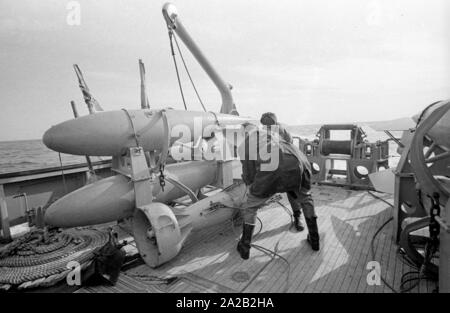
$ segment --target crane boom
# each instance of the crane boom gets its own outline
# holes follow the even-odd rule
[[[189,34],[180,20],[175,6],[170,3],[166,3],[163,7],[162,11],[169,30],[173,30],[179,37],[193,55],[216,86],[221,94],[222,102],[220,113],[231,114],[238,115],[231,91],[231,86],[224,81],[205,56]]]

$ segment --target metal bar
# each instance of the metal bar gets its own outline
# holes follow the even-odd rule
[[[404,144],[400,142],[400,140],[391,134],[390,131],[386,130],[384,132],[398,145],[402,148],[404,148]]]
[[[145,68],[144,64],[140,58],[139,60],[140,79],[141,83],[140,87],[141,89],[141,108],[144,109],[150,109],[149,102],[146,89],[145,72]]]
[[[103,109],[98,102],[92,95],[85,81],[81,71],[77,64],[74,64],[73,66],[78,79],[80,89],[81,89],[85,102],[87,105],[90,114],[94,114],[98,111],[103,111]]]
[[[347,170],[334,169],[330,169],[329,172],[329,174],[336,175],[342,175],[346,176],[347,174]]]
[[[220,112],[223,113],[238,115],[231,92],[231,86],[225,82],[205,56],[189,34],[179,18],[175,7],[172,4],[168,3],[163,7],[163,15],[169,29],[174,31],[180,38],[216,86],[220,93],[222,98],[222,106]]]
[[[87,180],[88,182],[92,182],[96,180],[96,174],[91,161],[90,157],[87,154],[85,157],[89,170],[89,171],[87,174]],[[80,117],[79,116],[76,105],[74,101],[71,101],[71,105],[73,112],[74,117],[76,118]]]
[[[169,174],[167,175],[166,176],[166,180],[176,187],[179,188],[185,192],[190,198],[193,204],[199,200],[195,194],[191,189],[181,182],[175,177]]]
[[[442,153],[433,157],[431,157],[425,160],[426,163],[432,163],[446,158],[450,157],[450,151],[449,151]]]
[[[437,144],[433,142],[432,144],[426,152],[424,156],[425,158],[426,159],[431,156],[431,155],[435,149],[437,145],[435,145]]]
[[[35,175],[34,172],[28,175],[19,176],[15,177],[0,178],[0,184],[7,184],[44,178],[52,177],[61,175],[61,168],[59,167],[51,171],[39,172],[38,170]],[[71,174],[80,173],[88,171],[90,169],[85,165],[83,164],[69,165],[64,166],[64,172],[66,175]],[[111,164],[106,162],[110,162],[110,160],[105,160],[103,164],[103,161],[100,162],[102,163],[96,162],[95,167],[98,170],[106,168],[111,168]]]
[[[3,185],[0,185],[0,210],[1,228],[3,235],[3,239],[6,241],[10,241],[11,239],[10,225],[9,220],[7,206],[5,194]]]
[[[75,102],[73,100],[69,103],[71,103],[71,105],[74,117],[77,118],[79,116]]]

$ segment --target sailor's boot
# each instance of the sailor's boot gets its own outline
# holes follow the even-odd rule
[[[305,217],[306,222],[308,230],[308,234],[307,239],[308,242],[311,246],[314,251],[318,251],[320,248],[320,242],[319,244],[320,239],[319,234],[317,222],[317,217],[307,218]]]
[[[253,232],[255,225],[251,224],[248,224],[244,223],[243,228],[243,233],[241,238],[237,246],[237,250],[239,253],[242,259],[246,260],[249,258],[250,248],[251,241]]]
[[[300,232],[304,230],[304,227],[301,221],[301,212],[302,208],[297,194],[293,191],[289,191],[288,193],[287,191],[287,197],[290,204],[293,212],[294,222],[294,226],[296,230]]]
[[[302,222],[301,221],[301,216],[300,211],[296,211],[298,212],[294,212],[293,216],[294,218],[294,226],[296,230],[300,232],[304,230],[304,227]]]

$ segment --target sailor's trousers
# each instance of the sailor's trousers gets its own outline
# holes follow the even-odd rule
[[[317,217],[315,212],[314,205],[310,189],[303,187],[302,186],[299,190],[295,190],[287,192],[289,201],[292,207],[294,215],[299,214],[301,209],[306,219],[310,218]],[[242,207],[242,212],[244,223],[251,224],[255,224],[256,222],[257,210],[263,206],[266,201],[271,198],[263,198],[257,197],[253,195],[247,191],[246,200]]]

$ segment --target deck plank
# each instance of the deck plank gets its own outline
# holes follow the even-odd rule
[[[279,292],[392,292],[383,284],[376,286],[368,286],[366,278],[368,273],[367,264],[371,261],[370,242],[375,232],[392,214],[392,210],[384,203],[374,198],[364,191],[354,191],[328,186],[315,186],[312,191],[318,217],[319,230],[321,235],[321,251],[313,252],[306,240],[307,230],[299,232],[292,229],[290,217],[280,205],[274,204],[259,210],[258,215],[263,225],[260,233],[254,236],[253,244],[275,251],[289,262],[289,267],[282,259],[268,255],[255,248],[251,249],[250,259],[245,261],[240,258],[236,250],[236,244],[241,232],[241,225],[233,226],[230,221],[192,234],[188,239],[180,254],[173,260],[155,269],[142,265],[125,271],[115,288],[107,287],[98,288],[87,287],[78,292],[252,292],[256,293]],[[398,289],[402,274],[410,270],[409,266],[403,264],[396,252],[397,246],[392,239],[392,222],[382,230],[375,241],[375,261],[380,262],[383,276]],[[151,281],[145,282],[145,277],[177,277],[177,280],[169,285],[152,285]],[[425,281],[421,285],[421,291],[433,289],[433,284]],[[290,208],[287,199],[283,196],[281,203]],[[391,202],[391,196],[382,196]]]
[[[369,207],[372,212],[375,208],[374,218],[367,220],[367,226],[364,231],[365,231],[364,236],[362,236],[359,246],[359,253],[357,261],[357,265],[356,270],[349,289],[350,292],[364,292],[368,285],[367,282],[367,276],[369,272],[367,269],[367,265],[369,261],[373,261],[371,256],[370,247],[370,242],[375,230],[379,224],[378,222],[380,218],[376,216],[377,212],[376,208]],[[388,251],[385,252],[388,253]]]
[[[352,235],[354,231],[353,227],[347,222],[350,221],[357,220],[359,215],[358,210],[351,210],[346,216],[341,219],[343,225],[339,225],[339,223],[335,223],[335,232],[337,239],[338,243],[341,248],[339,253],[339,257],[341,264],[339,269],[334,276],[334,279],[329,278],[327,282],[327,287],[326,291],[335,292],[342,292],[342,283],[344,280],[348,271],[348,267],[347,264],[351,256],[349,253],[350,252],[348,247],[350,247],[353,241]]]
[[[350,244],[352,240],[352,233],[354,232],[354,228],[349,224],[345,222],[352,220],[358,219],[358,210],[352,210],[340,219],[344,223],[340,225],[333,222],[333,234],[335,237],[336,245],[338,249],[335,254],[336,262],[335,262],[338,266],[334,265],[334,269],[339,269],[334,271],[324,280],[324,287],[319,283],[316,290],[323,292],[328,291],[339,291],[341,286],[340,281],[339,274],[344,272],[344,270],[338,268],[344,265],[349,257],[348,250],[347,252],[346,246]],[[333,216],[334,219],[339,218],[335,216],[342,216],[336,212]],[[333,290],[335,283],[338,285],[335,287],[339,289]]]

